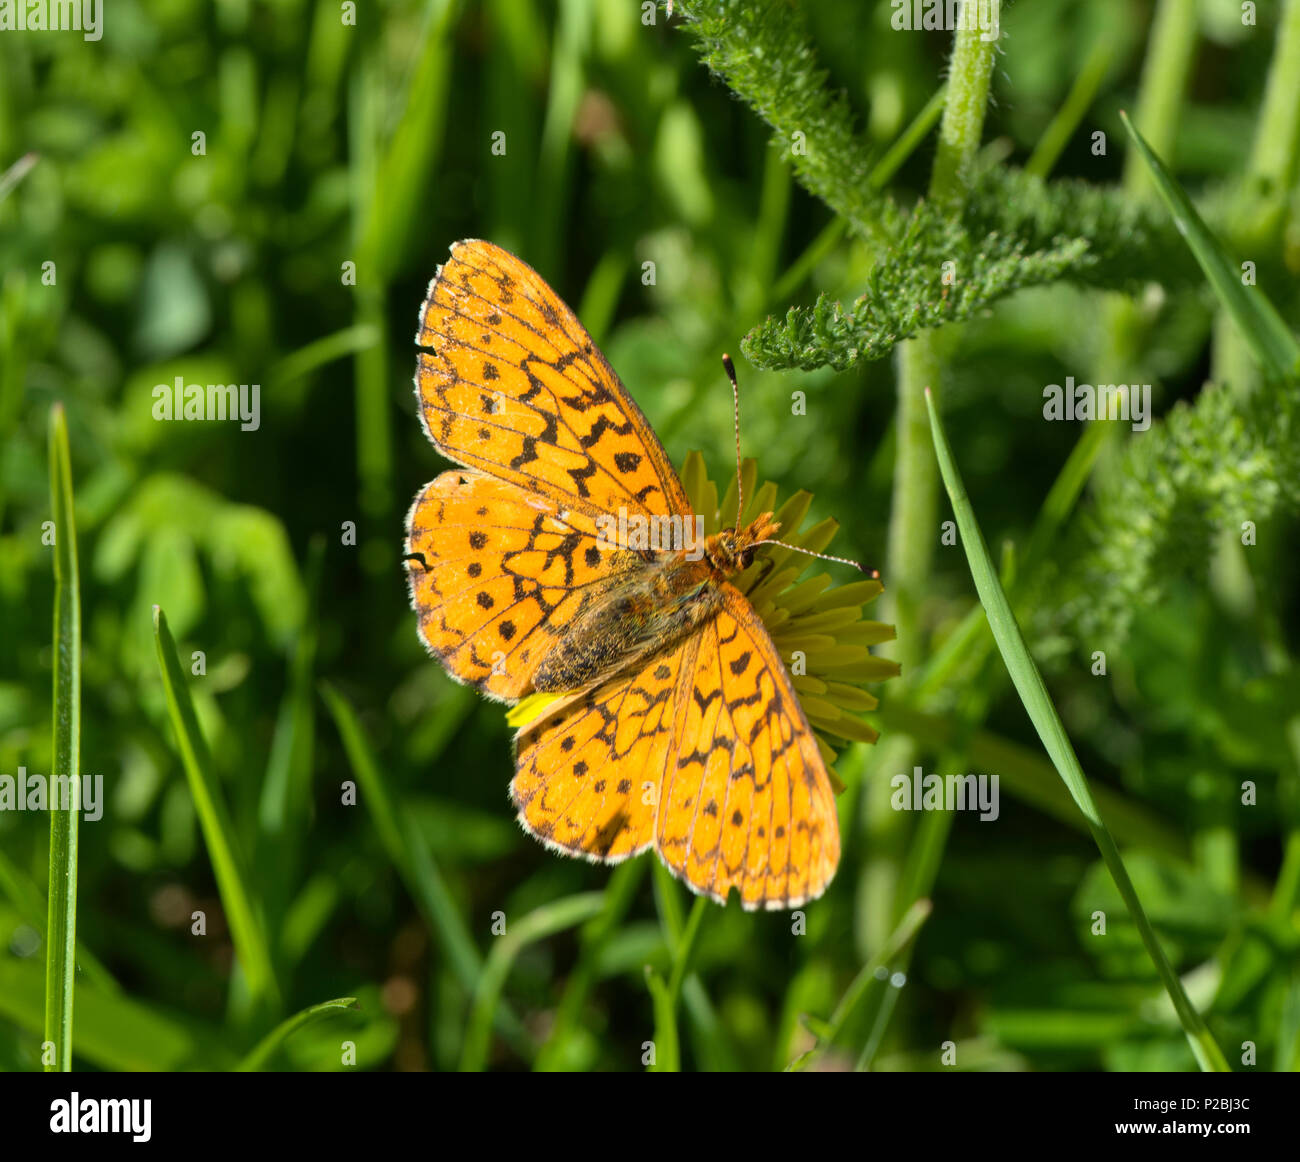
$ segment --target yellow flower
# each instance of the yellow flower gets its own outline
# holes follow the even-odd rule
[[[832,768],[838,750],[851,741],[874,742],[879,733],[858,716],[875,709],[879,700],[862,687],[898,675],[898,663],[872,655],[869,647],[895,638],[894,626],[863,618],[863,607],[884,591],[879,579],[867,579],[836,585],[824,570],[800,582],[799,578],[817,559],[774,544],[760,546],[751,565],[731,581],[747,596],[767,628],[792,677],[792,681],[837,790],[843,787]],[[814,497],[802,489],[780,504],[776,485],[768,481],[756,489],[757,461],[745,459],[741,468],[746,510],[740,514],[740,526],[771,510],[781,529],[775,536],[782,542],[819,553],[824,552],[838,530],[839,523],[830,518],[799,532]],[[692,451],[683,465],[682,480],[694,511],[703,515],[706,536],[737,525],[737,487],[733,477],[720,504],[716,484],[709,479],[702,455]]]

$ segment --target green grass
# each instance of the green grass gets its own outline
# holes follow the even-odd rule
[[[391,797],[387,784],[353,709],[328,683],[320,690],[338,729],[357,781],[360,798],[368,807],[389,857],[399,869],[423,912],[431,932],[438,936],[459,980],[468,993],[480,988],[485,972],[481,957],[426,843]],[[525,1043],[519,1022],[506,1004],[489,1010],[489,1019],[498,1021],[518,1046]],[[499,995],[493,992],[492,1002],[500,1001]]]
[[[498,934],[476,985],[459,1068],[466,1072],[480,1071],[486,1066],[493,1022],[498,1012],[507,978],[517,957],[529,944],[546,939],[593,918],[600,913],[604,905],[603,895],[597,891],[560,899],[538,908],[511,923],[501,916],[504,927]]]
[[[702,896],[693,901],[689,917],[672,936],[673,949],[671,973],[666,981],[651,965],[646,967],[646,979],[653,1003],[655,1035],[655,1055],[649,1071],[666,1072],[679,1072],[681,1059],[678,1026],[678,1008],[687,971],[700,929],[709,908],[709,901]],[[655,870],[662,896],[675,891],[666,868],[656,864]]]

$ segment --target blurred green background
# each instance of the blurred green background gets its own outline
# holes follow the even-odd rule
[[[104,818],[81,825],[74,1066],[107,1069],[230,1068],[282,1017],[335,997],[358,997],[359,1010],[330,1014],[278,1045],[266,1063],[294,1069],[361,1067],[638,1069],[667,1033],[651,984],[670,977],[689,913],[698,926],[677,1012],[684,1068],[785,1068],[849,998],[819,1068],[938,1069],[948,1040],[962,1069],[1192,1069],[1192,1054],[1082,825],[986,642],[962,550],[940,542],[946,500],[916,526],[896,504],[896,359],[784,373],[740,363],[743,445],[765,479],[816,494],[810,517],[842,523],[832,550],[880,568],[890,604],[869,611],[906,627],[903,678],[879,686],[881,743],[842,754],[844,859],[832,890],[805,917],[704,908],[644,858],[614,870],[556,857],[519,831],[507,800],[511,738],[501,709],[450,683],[419,646],[400,559],[406,505],[443,466],[421,432],[411,387],[417,307],[453,239],[483,236],[523,256],[574,306],[678,462],[698,448],[723,486],[733,469],[732,398],[718,359],[764,318],[828,293],[847,302],[861,292],[879,252],[803,188],[765,123],[703,65],[682,19],[629,0],[358,3],[240,0],[113,0],[98,43],[71,33],[0,33],[0,170],[39,155],[0,205],[0,774],[51,771],[52,579],[47,441],[51,405],[64,403],[70,433],[83,609],[82,772],[104,776]],[[1109,575],[1080,591],[1072,555],[1094,527],[1124,526],[1150,546],[1142,493],[1104,488],[1127,443],[1156,437],[1116,427],[1036,584],[1017,604],[1064,720],[1163,943],[1234,1068],[1300,1068],[1300,692],[1294,466],[1263,461],[1257,545],[1218,544],[1187,571],[1151,564],[1162,588],[1117,575],[1129,622],[1092,628],[1078,608],[1103,604]],[[1248,257],[1294,331],[1300,251],[1293,115],[1270,184],[1241,193],[1258,157],[1261,107],[1295,104],[1274,55],[1299,43],[1300,4],[1261,3],[1253,26],[1235,1],[1178,4],[1181,24],[1146,2],[1006,4],[982,151],[987,165],[1023,166],[1067,109],[1051,174],[1140,193],[1118,117],[1148,84],[1146,131],[1179,178]],[[1204,287],[1124,295],[1060,285],[1022,291],[942,336],[942,407],[989,543],[1023,548],[1083,427],[1041,419],[1043,385],[1105,375],[1152,383],[1157,416],[1248,364]],[[944,81],[950,34],[893,31],[889,3],[803,3],[808,38],[876,160],[896,142]],[[167,613],[273,962],[274,990],[257,996],[241,971],[166,707],[153,636],[152,606]],[[0,811],[0,1069],[40,1067],[48,818]],[[1001,775],[1000,818],[915,818],[889,809],[889,777],[913,768]],[[154,420],[152,389],[174,381],[261,384],[261,426]],[[934,131],[908,151],[888,190],[902,207],[927,192]],[[932,543],[933,559],[895,599],[890,545]],[[1134,480],[1235,471],[1237,465],[1179,459],[1129,471]],[[345,781],[361,779],[357,806],[343,804]],[[1205,523],[1195,504],[1167,520]]]

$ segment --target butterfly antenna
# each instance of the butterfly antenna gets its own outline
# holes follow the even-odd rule
[[[744,514],[742,468],[740,438],[739,394],[737,379],[733,362],[729,354],[724,353],[722,357],[723,364],[733,389],[735,442],[736,446],[737,480],[737,490],[738,494],[736,523],[738,528]]]
[[[753,547],[768,544],[780,547],[828,561],[849,565],[873,579],[879,579],[879,571],[875,569],[865,569],[859,562],[846,558],[818,552],[774,539],[755,541]]]
[[[729,354],[723,353],[722,360],[733,389],[735,439],[736,443],[737,483],[737,526],[739,526],[744,514],[742,467],[740,439],[739,394],[738,384],[733,361]],[[875,579],[879,578],[878,569],[867,570],[859,563],[850,559],[817,552],[774,539],[755,541],[753,547],[764,544],[769,544],[781,547],[829,561],[849,565]]]

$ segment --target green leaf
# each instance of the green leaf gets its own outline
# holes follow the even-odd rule
[[[865,289],[849,310],[825,292],[812,307],[792,307],[783,319],[769,318],[748,333],[741,345],[745,356],[761,368],[810,370],[827,365],[840,371],[887,355],[902,341],[928,329],[973,318],[1018,290],[1065,281],[1093,287],[1132,289],[1158,275],[1167,286],[1184,286],[1196,277],[1196,268],[1166,223],[1119,192],[1074,181],[1046,182],[1017,170],[990,170],[978,175],[961,203],[923,201],[908,213],[887,202],[881,212],[884,233],[893,240],[889,251],[872,270]]]
[[[828,72],[820,65],[802,13],[796,4],[751,2],[718,4],[713,0],[681,0],[677,10],[704,63],[772,127],[774,146],[781,150],[806,188],[866,235],[874,231],[881,197],[870,181],[870,150],[857,133],[848,100],[827,87]]]
[[[236,1059],[223,1043],[221,1029],[117,993],[110,993],[83,982],[77,993],[77,1019],[72,1042],[76,1058],[99,1068],[133,1072],[158,1072],[199,1069],[227,1069]],[[43,978],[37,963],[0,955],[0,1016],[40,1036],[41,1032],[41,1001]]]
[[[1208,384],[1192,402],[1180,401],[1150,430],[1130,440],[1095,487],[1092,502],[1082,516],[1070,556],[1056,565],[1063,586],[1059,606],[1080,640],[1095,643],[1091,648],[1115,649],[1128,638],[1132,620],[1166,599],[1172,581],[1182,576],[1203,574],[1220,534],[1239,535],[1246,520],[1258,526],[1300,504],[1300,395],[1274,382],[1244,396],[1223,385]]]

